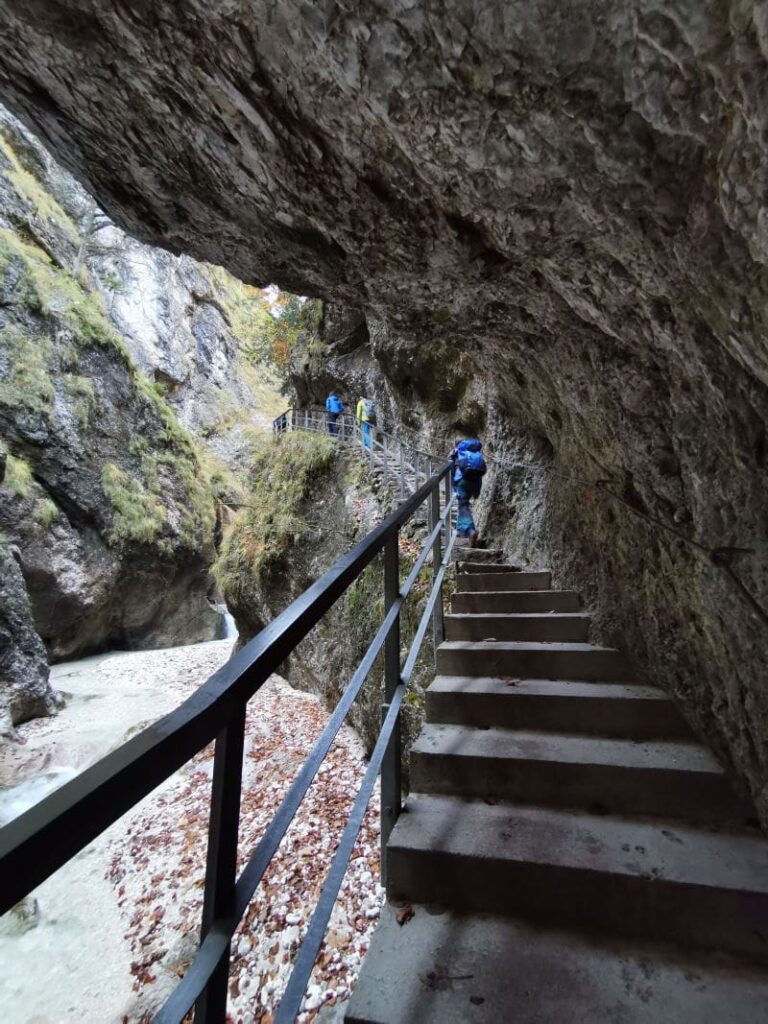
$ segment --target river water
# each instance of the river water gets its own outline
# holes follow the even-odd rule
[[[134,1000],[131,950],[124,937],[126,924],[117,904],[115,888],[106,878],[114,845],[119,844],[132,817],[161,793],[157,791],[47,880],[25,903],[21,914],[6,914],[0,921],[0,1003],[2,1024],[118,1024]],[[201,682],[227,660],[232,648],[231,639],[163,651],[103,655],[53,666],[52,684],[66,696],[66,704],[58,715],[24,724],[19,730],[25,742],[0,747],[0,825],[12,820],[140,729],[175,708],[190,691],[190,684]]]

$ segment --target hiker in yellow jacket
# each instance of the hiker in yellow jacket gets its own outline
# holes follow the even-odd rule
[[[376,423],[376,409],[375,402],[371,399],[361,397],[356,408],[356,421],[361,430],[363,443],[367,449],[371,449],[373,429]]]

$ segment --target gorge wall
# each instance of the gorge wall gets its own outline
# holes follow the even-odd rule
[[[66,10],[52,0],[8,0],[1,12],[0,92],[123,226],[147,241],[223,264],[241,277],[344,303],[387,325],[372,336],[372,359],[402,398],[398,415],[415,430],[483,429],[493,454],[528,467],[508,472],[489,487],[495,528],[512,554],[553,563],[559,583],[575,583],[600,610],[604,638],[623,639],[637,659],[639,673],[675,693],[698,728],[747,781],[768,821],[768,701],[764,681],[767,629],[720,570],[670,535],[651,529],[574,478],[606,478],[631,503],[712,547],[732,544],[752,549],[737,565],[746,586],[765,604],[768,599],[766,433],[768,409],[768,220],[764,201],[768,179],[768,15],[758,1],[610,0],[356,4],[158,2],[150,6],[83,0]]]
[[[4,471],[0,480],[0,526],[3,568],[0,590],[5,615],[0,626],[0,708],[6,711],[0,731],[54,706],[55,697],[47,688],[47,657],[58,660],[111,647],[144,648],[213,638],[221,615],[211,602],[216,510],[213,497],[238,489],[232,473],[247,446],[243,428],[268,424],[264,390],[233,328],[241,286],[222,271],[137,243],[113,225],[91,198],[12,115],[0,108],[0,451]]]

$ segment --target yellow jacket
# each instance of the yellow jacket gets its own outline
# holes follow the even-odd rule
[[[358,424],[362,422],[368,422],[369,418],[365,412],[365,399],[361,398],[358,403],[356,409],[356,420]]]

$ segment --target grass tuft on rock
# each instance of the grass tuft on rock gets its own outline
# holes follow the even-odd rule
[[[331,468],[339,450],[332,438],[295,432],[278,438],[263,439],[255,452],[250,470],[248,507],[241,510],[226,537],[213,568],[214,575],[225,596],[246,595],[252,586],[264,584],[272,573],[284,562],[291,548],[310,528],[301,510],[311,496],[314,483]]]
[[[52,499],[46,497],[36,502],[34,510],[34,516],[36,521],[45,529],[49,529],[58,517],[59,513],[58,507]]]
[[[113,513],[110,539],[112,543],[130,542],[145,543],[152,543],[158,539],[166,524],[165,510],[158,497],[147,490],[142,481],[131,476],[113,463],[107,463],[102,470],[101,480],[103,492],[112,505]]]
[[[0,153],[7,163],[8,169],[5,175],[16,191],[20,199],[33,210],[36,216],[54,225],[74,245],[79,244],[80,237],[77,227],[72,219],[50,193],[41,184],[36,177],[24,168],[7,139],[0,135]]]
[[[7,304],[24,310],[28,309],[40,316],[53,319],[71,332],[74,341],[82,347],[94,346],[111,347],[119,353],[124,363],[135,373],[135,368],[124,340],[110,322],[102,298],[98,293],[85,290],[77,279],[68,271],[53,264],[49,256],[39,247],[24,241],[10,230],[0,227],[0,283],[8,295]]]
[[[48,416],[54,399],[54,389],[49,366],[51,345],[47,338],[32,339],[15,326],[6,326],[0,333],[0,407],[12,409],[24,409],[36,415]]]
[[[6,463],[3,485],[13,494],[23,498],[28,496],[32,480],[32,471],[30,466],[25,460],[8,455]]]

